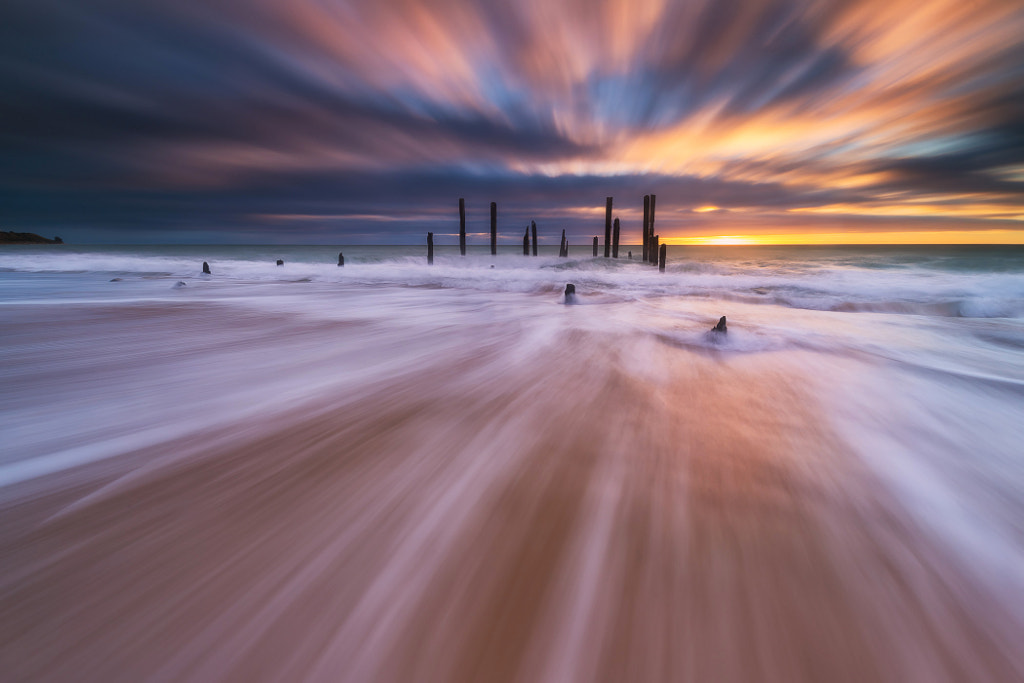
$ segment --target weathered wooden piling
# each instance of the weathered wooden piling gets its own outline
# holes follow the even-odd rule
[[[490,238],[491,254],[496,256],[497,250],[497,212],[496,203],[492,202],[490,206]]]
[[[656,198],[656,194],[651,194],[649,222],[648,230],[650,235],[655,235],[655,218]],[[657,257],[653,255],[653,260],[657,262]]]
[[[524,233],[523,244],[523,256],[530,256],[530,228],[528,225]]]
[[[650,203],[650,195],[644,195],[644,202],[643,225],[642,261],[646,262],[649,258],[648,250],[649,251],[650,232],[649,227]]]
[[[531,220],[532,244],[532,256],[538,256],[538,251],[537,227],[535,222]]]
[[[666,268],[666,259],[667,245],[661,244],[659,251],[659,271],[664,272]]]
[[[339,252],[338,259],[338,266],[344,266],[345,262],[344,259],[343,252]]]
[[[567,305],[575,302],[575,285],[571,283],[567,283],[564,292],[564,301]]]
[[[202,270],[203,274],[205,274],[210,275],[211,273],[210,268],[208,262],[204,261],[202,265]]]
[[[284,261],[281,259],[277,259],[276,264],[278,266],[282,266],[284,265]]]
[[[612,253],[613,258],[618,258],[620,235],[620,222],[617,216],[614,220],[613,230]]]
[[[560,244],[559,257],[567,257],[568,253],[565,229],[562,230],[561,240]]]
[[[428,231],[427,236],[427,254],[428,266],[433,264],[434,249],[433,240],[433,233]]]
[[[606,197],[606,204],[605,231],[604,257],[606,258],[610,257],[612,222],[612,215],[613,197]]]
[[[466,256],[466,237],[465,204],[465,199],[460,197],[459,202],[460,226],[459,240],[460,252],[462,256]]]
[[[593,241],[593,257],[597,257],[599,248],[599,240],[598,236],[594,236]]]
[[[631,250],[629,251],[628,252],[628,259],[631,260],[632,260],[632,254]]]

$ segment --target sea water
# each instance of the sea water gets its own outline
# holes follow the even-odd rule
[[[519,248],[438,248],[430,266],[423,247],[229,246],[47,246],[6,247],[0,253],[0,490],[8,568],[0,593],[13,615],[0,635],[0,656],[23,675],[106,679],[117,666],[138,675],[375,680],[595,680],[837,680],[1019,680],[1024,671],[1024,397],[1024,248],[1007,247],[669,247],[666,272],[640,262],[640,247],[622,247],[619,259],[592,258],[590,245],[525,257]],[[190,558],[194,570],[146,569],[138,563],[151,554]],[[219,550],[203,556],[183,529],[207,529]],[[180,603],[192,621],[143,625]],[[239,513],[254,499],[290,526]],[[210,491],[188,516],[177,476],[183,491]],[[202,595],[196,585],[223,576],[220,595]],[[322,604],[310,597],[340,583],[350,586]],[[567,282],[577,287],[572,306],[562,296]],[[257,561],[256,546],[280,551]],[[728,333],[710,332],[724,314]]]

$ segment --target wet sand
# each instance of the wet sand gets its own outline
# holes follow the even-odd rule
[[[5,680],[96,681],[183,680],[510,681],[1013,681],[1024,679],[1021,615],[934,535],[923,529],[831,426],[820,399],[822,356],[808,351],[733,356],[678,348],[642,331],[566,323],[543,333],[510,316],[482,328],[434,331],[466,341],[455,351],[420,357],[365,383],[333,385],[269,416],[225,419],[186,435],[0,488],[0,669]],[[119,325],[129,341],[183,325],[194,332],[218,316],[207,310],[187,307],[136,312],[100,311],[66,342]],[[348,336],[376,345],[366,325],[350,322],[265,332],[258,345],[286,354]],[[215,341],[166,361],[173,372],[196,354],[219,354]],[[870,360],[834,357],[826,363],[852,373],[868,370]],[[115,366],[82,365],[83,376],[102,382]],[[254,330],[241,323],[222,339],[226,349]],[[28,335],[38,320],[7,328]],[[60,345],[58,326],[45,332]]]

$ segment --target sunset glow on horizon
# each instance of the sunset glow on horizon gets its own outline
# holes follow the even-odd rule
[[[881,232],[805,233],[750,235],[722,235],[661,238],[661,242],[672,245],[705,246],[834,245],[970,245],[997,244],[1024,245],[1024,232],[1011,230],[973,231],[923,231],[917,232],[893,231]]]
[[[658,195],[657,229],[672,243],[741,239],[760,243],[899,242],[909,239],[1021,242],[1024,215],[1024,6],[1002,0],[864,0],[820,3],[801,0],[606,0],[595,4],[526,2],[498,6],[478,0],[311,1],[218,0],[201,7],[159,0],[141,5],[93,0],[57,0],[44,6],[19,0],[6,9],[0,40],[4,156],[0,162],[0,224],[7,229],[59,231],[83,241],[345,241],[348,236],[388,243],[419,242],[426,231],[450,232],[458,197],[466,197],[470,222],[485,223],[490,201],[498,201],[500,230],[510,238],[532,219],[552,234],[563,228],[578,241],[602,231],[604,196],[612,196],[625,233],[638,233],[644,194]]]

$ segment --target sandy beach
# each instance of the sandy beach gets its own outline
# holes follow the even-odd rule
[[[1003,581],[923,523],[829,417],[836,407],[823,399],[835,378],[876,373],[898,387],[900,376],[879,371],[877,359],[796,349],[755,355],[681,345],[677,339],[627,325],[637,305],[558,307],[549,295],[506,295],[489,308],[457,292],[406,289],[388,311],[373,307],[379,294],[344,293],[362,314],[320,320],[211,301],[11,306],[3,326],[7,361],[46,345],[48,364],[22,362],[5,380],[4,406],[52,392],[82,406],[95,391],[132,426],[132,406],[172,432],[110,456],[27,473],[1,491],[0,664],[7,680],[94,681],[190,680],[499,681],[1015,681],[1024,673],[1022,612],[1013,577]],[[191,393],[201,413],[222,400],[236,408],[208,421],[173,404]],[[419,307],[430,295],[446,313],[425,324]],[[673,308],[664,302],[643,312],[653,326]],[[60,439],[61,398],[56,398],[52,439]]]

